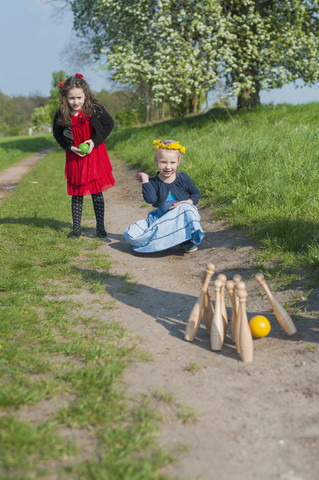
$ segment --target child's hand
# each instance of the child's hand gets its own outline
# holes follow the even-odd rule
[[[72,152],[81,157],[85,157],[87,154],[82,153],[82,151],[81,150],[74,146],[72,146],[71,149]]]
[[[87,143],[89,146],[90,147],[87,153],[87,155],[91,153],[94,147],[94,142],[90,139],[85,141],[82,143]]]
[[[137,173],[135,177],[137,181],[138,180],[141,183],[147,183],[149,180],[149,175],[143,172],[138,172],[140,173]]]
[[[71,151],[81,157],[85,157],[87,155],[91,153],[94,147],[94,145],[93,141],[90,139],[82,143],[86,143],[89,145],[89,149],[87,153],[83,153],[80,149],[74,146],[71,147]]]
[[[193,204],[193,202],[190,198],[189,200],[186,200],[177,202],[170,207],[169,210],[172,209],[176,208],[179,204],[186,203]]]

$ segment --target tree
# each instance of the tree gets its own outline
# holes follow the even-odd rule
[[[108,58],[104,67],[115,72],[114,77],[120,81],[143,88],[145,105],[149,109],[152,104],[161,105],[165,100],[177,105],[188,105],[188,112],[198,112],[200,95],[212,89],[221,78],[225,79],[231,94],[238,97],[238,109],[249,108],[259,103],[259,92],[261,88],[270,89],[300,78],[312,84],[318,79],[317,59],[319,51],[318,36],[319,0],[200,0],[122,0],[64,0],[72,9],[74,17],[74,29],[89,41],[96,58]]]
[[[202,94],[212,88],[219,78],[218,69],[221,63],[222,43],[220,39],[223,20],[219,3],[210,1],[201,2],[185,0],[132,0],[128,2],[124,0],[66,0],[71,6],[74,17],[74,27],[77,32],[91,40],[92,50],[98,59],[107,56],[107,62],[104,67],[115,72],[114,78],[132,86],[138,86],[142,90],[146,109],[149,110],[152,104],[161,105],[165,101],[178,105],[188,105],[187,112],[197,112],[200,106],[199,99]]]
[[[37,107],[34,111],[31,116],[31,123],[33,127],[37,130],[39,130],[43,127],[49,125],[51,125],[52,121],[49,110],[48,105],[48,104],[42,107]]]
[[[261,88],[266,89],[278,88],[287,83],[299,79],[309,83],[315,83],[319,78],[317,65],[319,49],[318,32],[318,0],[313,1],[305,0],[224,0],[222,2],[224,15],[230,35],[224,38],[226,43],[230,40],[232,45],[225,46],[230,55],[226,60],[231,69],[226,75],[226,82],[231,89],[233,95],[238,97],[237,108],[242,109],[253,107],[260,103],[259,93]]]
[[[126,89],[114,91],[110,93],[103,88],[100,92],[96,92],[97,99],[102,103],[113,118],[115,118],[117,124],[121,126],[126,126],[139,123],[145,123],[145,112],[143,108],[142,109],[139,100],[138,93],[134,91]]]
[[[52,123],[54,115],[56,111],[60,106],[60,98],[58,84],[59,86],[60,82],[64,82],[69,76],[62,70],[55,72],[52,73],[52,77],[50,95],[47,106],[48,112],[49,118],[50,116],[51,122],[49,123]]]

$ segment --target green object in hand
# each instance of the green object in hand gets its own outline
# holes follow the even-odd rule
[[[78,147],[81,151],[83,154],[87,153],[90,147],[89,146],[87,143],[81,143]]]

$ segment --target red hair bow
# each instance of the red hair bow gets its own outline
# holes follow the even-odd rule
[[[75,76],[81,78],[83,78],[83,75],[79,73],[76,73]]]
[[[61,88],[64,83],[65,82],[60,82],[58,86],[59,90]]]

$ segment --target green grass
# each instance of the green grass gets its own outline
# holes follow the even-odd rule
[[[121,386],[121,376],[130,362],[144,357],[128,334],[113,319],[116,305],[107,295],[111,273],[112,259],[100,253],[100,240],[87,238],[71,241],[66,238],[70,228],[70,200],[67,196],[64,175],[64,153],[57,151],[41,161],[0,207],[0,345],[0,372],[1,378],[0,401],[0,477],[4,479],[28,480],[45,479],[54,472],[59,478],[130,480],[161,479],[160,468],[172,459],[168,453],[159,449],[154,439],[161,417],[158,402],[175,412],[175,421],[194,421],[195,413],[177,404],[170,392],[157,391],[150,400],[134,399],[133,406],[127,400]],[[287,284],[305,274],[318,278],[319,254],[319,231],[317,215],[319,201],[318,180],[318,104],[300,106],[271,106],[240,113],[213,110],[204,115],[146,126],[115,131],[107,141],[107,146],[114,155],[155,175],[152,141],[160,137],[175,138],[188,148],[181,168],[191,176],[202,192],[202,202],[214,211],[214,217],[224,218],[232,225],[259,242],[260,248],[255,252],[261,268],[268,276],[284,278]],[[0,139],[0,149],[18,151],[25,156],[50,145],[32,143],[40,138]],[[129,273],[118,279],[121,292],[135,294],[137,287]],[[91,305],[82,306],[74,297],[89,288],[94,299]],[[84,228],[89,228],[86,220],[94,218],[90,200],[84,202]],[[38,416],[37,422],[20,418],[21,411]],[[95,305],[100,305],[101,316],[93,313]],[[43,413],[40,407],[43,403],[52,406]],[[196,365],[189,364],[188,370],[196,372]],[[73,432],[73,437],[65,435],[65,430]]]
[[[112,154],[154,175],[156,171],[153,159],[154,150],[151,142],[157,138],[172,138],[180,141],[186,148],[186,154],[179,169],[187,172],[201,191],[201,202],[213,209],[215,218],[224,218],[234,227],[245,227],[245,233],[261,244],[256,257],[267,276],[285,276],[287,282],[300,279],[300,270],[306,270],[307,274],[318,278],[319,256],[319,226],[318,222],[319,198],[319,153],[318,149],[319,129],[319,102],[307,105],[294,106],[288,105],[260,107],[247,112],[241,112],[213,109],[204,115],[166,121],[140,128],[128,128],[114,132],[108,140],[107,145]]]
[[[99,250],[103,243],[99,239],[84,237],[76,241],[66,238],[71,226],[70,198],[66,194],[64,174],[65,155],[58,150],[43,159],[0,206],[0,345],[0,374],[1,378],[0,399],[0,475],[1,479],[29,480],[50,478],[53,473],[59,478],[133,480],[165,479],[158,470],[173,459],[170,454],[158,448],[155,435],[161,420],[153,407],[137,401],[132,405],[126,399],[120,379],[130,362],[144,358],[135,341],[114,320],[115,305],[108,293],[112,259]],[[83,222],[85,228],[90,228],[86,222],[94,218],[92,203],[89,199],[84,201]],[[75,298],[85,289],[91,292],[95,303],[83,305]],[[131,293],[135,282],[127,275],[117,279],[122,289]]]
[[[0,138],[0,172],[17,162],[33,154],[56,145],[56,143],[52,135],[46,134],[46,135],[11,137]]]

